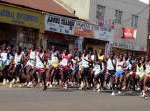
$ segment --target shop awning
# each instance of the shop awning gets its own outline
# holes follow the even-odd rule
[[[62,15],[71,17],[75,17],[76,19],[76,16],[60,4],[58,3],[54,0],[1,0],[1,1],[17,5],[19,5],[35,9],[45,11],[50,13]]]

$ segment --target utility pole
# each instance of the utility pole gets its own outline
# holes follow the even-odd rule
[[[149,14],[148,27],[148,32],[147,45],[147,55],[150,55],[150,0],[149,1],[149,5],[148,3],[149,7]]]

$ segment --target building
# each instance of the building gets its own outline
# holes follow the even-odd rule
[[[74,45],[73,40],[74,40],[73,36],[72,36],[54,31],[48,31],[50,30],[45,31],[45,19],[46,15],[51,14],[58,16],[74,18],[77,18],[74,14],[63,7],[58,3],[53,0],[30,0],[30,2],[26,0],[1,0],[0,3],[0,44],[4,43],[8,43],[13,45],[16,46],[20,46],[29,48],[32,44],[39,45],[43,45],[45,49],[46,48],[50,47],[53,45],[60,48],[67,47],[68,49]]]
[[[21,8],[22,7],[17,7],[13,5],[2,3],[0,3],[0,44],[5,43],[11,44],[15,46],[17,46],[30,47],[32,43],[33,44],[39,43],[40,38],[42,37],[42,33],[44,33],[44,23],[43,18],[44,20],[44,15],[41,13],[40,12],[29,9]]]
[[[117,54],[123,53],[127,53],[131,55],[143,54],[147,51],[147,47],[148,27],[148,16],[149,8],[148,4],[146,4],[140,1],[136,0],[81,0],[57,0],[59,1],[63,1],[63,3],[71,7],[74,11],[76,16],[77,16],[81,19],[83,19],[90,22],[94,24],[100,25],[102,27],[109,27],[114,28],[113,42],[112,47],[113,45],[113,51],[114,49]]]

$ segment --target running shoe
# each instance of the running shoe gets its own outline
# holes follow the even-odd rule
[[[22,83],[21,85],[20,83],[18,87],[21,88],[22,87]]]
[[[67,84],[64,85],[66,86],[62,87],[67,90],[68,88]]]
[[[98,89],[97,88],[97,92],[100,92],[102,90]]]
[[[20,81],[19,77],[17,77],[16,83],[19,83]]]
[[[9,81],[8,78],[6,82],[8,85]]]
[[[118,95],[122,94],[121,93],[121,91],[118,91]]]
[[[13,79],[10,83],[9,87],[12,88],[14,83],[15,83],[15,79]]]
[[[6,85],[6,79],[3,79],[3,85]]]
[[[52,84],[49,84],[48,88],[52,88],[53,87]]]
[[[137,91],[140,91],[140,88],[137,88]]]
[[[125,85],[122,89],[122,90],[126,90],[126,86]]]
[[[110,94],[113,96],[115,96],[115,92],[114,91]]]
[[[29,82],[27,86],[28,88],[32,88],[33,87],[33,83],[31,82]]]

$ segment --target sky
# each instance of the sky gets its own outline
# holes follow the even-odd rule
[[[138,0],[140,1],[147,4],[149,3],[149,0]]]

